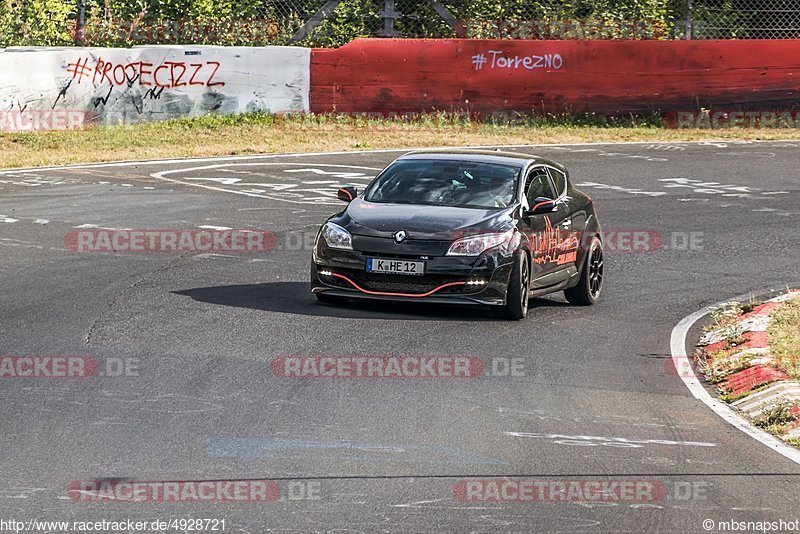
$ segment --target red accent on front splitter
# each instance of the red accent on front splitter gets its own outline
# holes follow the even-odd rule
[[[393,292],[385,292],[373,291],[362,288],[357,283],[345,276],[337,273],[333,273],[330,275],[346,281],[359,291],[366,294],[382,296],[412,297],[417,298],[426,297],[445,288],[450,287],[464,285],[467,283],[463,281],[452,282],[438,286],[430,291],[421,294],[417,294]]]

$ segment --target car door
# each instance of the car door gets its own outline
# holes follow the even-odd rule
[[[573,219],[573,211],[568,194],[567,176],[564,172],[554,167],[548,166],[547,170],[550,175],[556,196],[557,210],[552,219],[554,227],[556,227],[559,241],[556,259],[556,270],[565,269],[576,266],[580,227],[576,227],[576,223]]]
[[[558,239],[557,228],[558,210],[551,213],[531,215],[525,218],[525,222],[531,246],[532,266],[532,288],[543,287],[551,285],[548,281],[549,275],[553,273],[558,269],[555,252]],[[523,191],[527,208],[532,208],[536,203],[537,198],[555,199],[555,193],[549,173],[544,165],[537,165],[527,171]]]

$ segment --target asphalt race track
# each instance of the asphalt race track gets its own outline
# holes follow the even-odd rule
[[[5,172],[0,175],[0,355],[86,355],[98,361],[98,377],[0,379],[2,405],[0,519],[68,521],[191,518],[226,519],[226,532],[704,532],[703,520],[772,521],[797,519],[800,467],[725,422],[691,395],[670,363],[670,332],[683,317],[705,306],[751,291],[780,290],[800,279],[800,172],[797,143],[521,146],[516,149],[564,162],[578,185],[594,198],[605,231],[647,233],[651,250],[628,251],[623,238],[606,255],[606,280],[602,300],[594,307],[572,307],[560,295],[534,300],[528,320],[508,323],[481,311],[426,306],[358,304],[342,307],[320,304],[308,291],[310,244],[320,222],[343,206],[334,198],[337,184],[364,184],[401,151],[176,161]],[[266,229],[278,236],[275,249],[267,253],[79,253],[66,248],[65,236],[77,229],[199,229],[203,228]],[[275,376],[270,362],[286,355],[478,356],[487,367],[483,376],[466,379],[297,379]],[[656,481],[664,491],[654,499],[613,502],[464,502],[453,489],[462,481],[499,477],[548,481]],[[194,481],[274,480],[282,495],[276,502],[91,501],[66,490],[73,480]],[[522,359],[516,376],[499,372],[513,357]]]

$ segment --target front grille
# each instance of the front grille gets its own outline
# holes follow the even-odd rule
[[[374,281],[363,284],[362,287],[375,291],[408,293],[413,294],[419,294],[429,292],[442,284],[411,283],[407,283],[383,281]],[[441,292],[445,292],[450,289],[455,289],[455,287],[452,288],[445,288],[439,291]]]
[[[408,239],[401,244],[397,244],[391,238],[384,238],[354,235],[353,238],[353,248],[365,255],[372,255],[378,257],[391,257],[411,259],[416,259],[422,256],[426,256],[435,257],[444,256],[450,245],[450,241]]]
[[[360,251],[366,257],[391,258],[395,259],[416,260],[420,260],[424,257],[429,259],[430,255],[404,254],[382,252],[370,251]]]

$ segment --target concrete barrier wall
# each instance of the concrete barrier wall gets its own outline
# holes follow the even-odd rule
[[[489,114],[505,111],[536,113],[594,112],[600,114],[688,110],[704,107],[735,106],[756,109],[786,109],[800,102],[800,40],[745,41],[589,41],[403,40],[359,39],[339,49],[314,49],[311,64],[311,110],[315,112],[353,112],[400,113],[428,111],[466,111]]]
[[[46,129],[79,126],[85,116],[90,124],[120,124],[212,113],[232,114],[259,110],[273,112],[415,113],[437,111],[466,111],[488,115],[499,112],[538,113],[593,112],[603,114],[666,112],[710,108],[772,110],[795,109],[800,101],[800,41],[539,41],[359,39],[339,49],[308,49],[293,47],[148,46],[129,49],[78,48],[48,49],[8,49],[0,52],[0,130]]]
[[[129,49],[84,48],[6,49],[0,53],[0,109],[4,115],[0,120],[0,130],[45,129],[55,126],[47,117],[53,112],[70,122],[82,111],[89,122],[100,124],[126,124],[177,117],[202,115],[212,112],[227,114],[253,111],[286,112],[309,111],[309,76],[310,50],[296,47],[149,46]]]

